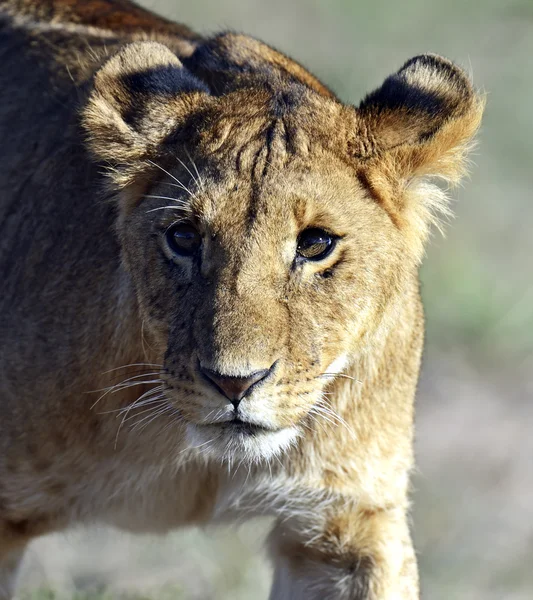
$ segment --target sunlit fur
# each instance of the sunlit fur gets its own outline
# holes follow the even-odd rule
[[[11,0],[2,4],[3,26],[0,122],[2,137],[2,217],[0,266],[5,291],[0,299],[1,380],[0,461],[0,598],[6,598],[21,551],[33,537],[77,523],[99,521],[136,531],[165,531],[178,526],[266,514],[277,518],[269,543],[275,567],[272,600],[413,600],[419,598],[416,562],[407,523],[409,474],[412,467],[413,405],[423,341],[423,317],[418,288],[418,269],[430,228],[448,211],[446,191],[434,179],[456,184],[464,171],[466,155],[481,118],[483,102],[462,70],[439,56],[414,57],[356,107],[344,104],[301,65],[253,38],[229,33],[205,39],[123,1]],[[271,371],[240,401],[238,426],[233,405],[200,373],[199,365],[225,376],[242,376],[266,369]],[[336,237],[336,246],[322,261],[297,259],[297,236],[307,228],[322,228]],[[178,221],[192,222],[203,238],[197,256],[178,256],[168,243],[166,232]]]

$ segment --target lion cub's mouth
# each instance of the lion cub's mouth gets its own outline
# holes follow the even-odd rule
[[[288,450],[296,441],[302,432],[296,427],[276,428],[258,424],[244,419],[240,416],[234,415],[231,419],[223,421],[192,425],[187,428],[189,442],[191,449],[198,448],[200,453],[210,455],[222,461],[231,461],[235,460],[255,462],[259,460],[267,460]]]
[[[253,423],[249,421],[245,421],[238,417],[232,418],[232,420],[202,425],[200,426],[221,430],[228,433],[239,434],[245,436],[254,436],[262,434],[275,433],[279,431],[279,429],[274,429]]]
[[[279,430],[265,427],[265,426],[255,424],[247,421],[244,421],[236,416],[234,419],[230,421],[223,424],[228,430],[245,435],[256,435],[262,433],[272,433]]]

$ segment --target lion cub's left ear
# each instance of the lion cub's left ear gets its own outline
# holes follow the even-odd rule
[[[464,174],[467,154],[472,145],[472,140],[479,126],[484,106],[484,98],[477,94],[464,71],[446,59],[435,55],[422,55],[409,60],[398,72],[387,78],[381,87],[366,97],[356,111],[356,133],[350,140],[350,150],[359,160],[359,173],[391,217],[411,238],[411,246],[420,258],[430,224],[440,212],[446,213],[446,194],[427,180],[433,177],[443,179],[451,184],[456,184]]]
[[[124,47],[104,64],[95,76],[93,89],[82,113],[82,123],[88,134],[89,146],[96,157],[111,164],[113,168],[110,174],[116,185],[122,187],[131,182],[142,165],[143,160],[156,154],[160,144],[195,112],[199,110],[210,100],[209,91],[206,85],[187,70],[169,48],[156,42],[135,42]]]

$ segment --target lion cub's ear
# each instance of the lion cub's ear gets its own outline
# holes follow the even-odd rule
[[[412,236],[413,247],[420,256],[430,222],[435,220],[435,212],[446,212],[446,196],[442,190],[428,183],[428,177],[438,177],[452,184],[457,183],[465,171],[465,161],[473,137],[479,126],[484,106],[484,98],[476,93],[467,75],[458,67],[446,59],[435,55],[422,55],[409,60],[398,72],[387,78],[381,87],[367,96],[356,111],[356,133],[350,142],[351,150],[360,160],[360,173],[376,197],[383,205],[397,224],[406,228],[408,234]]]
[[[206,85],[184,68],[179,59],[164,45],[154,42],[138,42],[127,45],[105,63],[95,76],[93,89],[82,114],[82,123],[87,132],[90,148],[96,157],[109,163],[114,167],[110,174],[118,186],[128,185],[140,167],[142,160],[157,153],[159,145],[189,117],[209,100],[209,91]]]

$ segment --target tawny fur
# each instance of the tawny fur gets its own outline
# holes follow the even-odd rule
[[[357,107],[345,105],[300,65],[264,44],[244,35],[223,34],[207,40],[122,0],[11,0],[0,3],[2,57],[0,123],[2,133],[0,270],[2,277],[0,324],[0,598],[10,598],[19,559],[32,538],[79,523],[105,522],[134,531],[164,531],[183,525],[265,514],[277,518],[269,543],[276,569],[271,599],[412,600],[419,598],[417,569],[407,521],[409,473],[413,465],[413,404],[423,343],[423,317],[418,288],[418,269],[430,227],[446,209],[446,194],[431,181],[436,177],[455,184],[464,172],[466,154],[480,121],[484,103],[462,71],[445,59],[428,54],[411,60]],[[234,407],[198,374],[199,363],[229,377],[276,367],[240,404],[241,418],[266,428],[248,436],[226,426]],[[295,261],[298,235],[311,226],[340,236],[334,251],[321,262]],[[176,257],[165,240],[168,227],[182,221],[193,223],[202,236],[201,252],[196,258]]]

